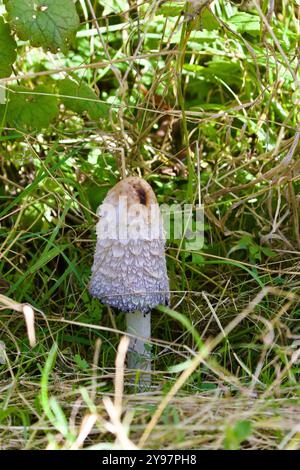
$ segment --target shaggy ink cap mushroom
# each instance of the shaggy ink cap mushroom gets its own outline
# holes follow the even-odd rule
[[[96,227],[97,235],[96,247],[89,290],[92,296],[100,299],[102,303],[107,304],[124,312],[134,312],[138,311],[145,314],[159,304],[169,304],[169,282],[167,274],[165,255],[165,241],[162,223],[162,219],[156,197],[150,185],[143,179],[136,177],[128,177],[115,185],[109,192],[99,208],[99,220]]]

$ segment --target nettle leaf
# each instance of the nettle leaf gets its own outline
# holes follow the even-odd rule
[[[37,86],[34,90],[24,87],[13,87],[9,93],[6,114],[6,121],[10,126],[23,131],[34,131],[43,129],[48,127],[51,122],[58,114],[59,110],[58,101],[56,97],[52,95],[50,90],[44,86]]]
[[[65,79],[59,82],[59,92],[61,96],[61,99],[67,108],[79,114],[87,113],[91,119],[96,120],[102,118],[106,118],[108,115],[108,106],[104,103],[100,102],[96,94],[86,83],[82,82],[78,83],[74,80],[69,79]]]
[[[2,78],[10,76],[12,72],[12,65],[16,59],[16,51],[17,45],[14,39],[11,35],[11,32],[8,24],[5,23],[2,17],[0,17],[0,48],[1,52],[0,59],[0,78]]]
[[[10,23],[18,35],[22,40],[29,40],[31,45],[55,52],[59,50],[66,52],[73,41],[77,30],[79,26],[79,20],[73,0],[7,0],[6,7]]]

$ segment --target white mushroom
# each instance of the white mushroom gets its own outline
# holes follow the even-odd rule
[[[137,337],[130,337],[130,341],[127,364],[129,369],[138,369],[142,370],[139,381],[140,389],[151,384],[151,357],[150,346],[147,342],[151,335],[151,309],[160,304],[168,305],[170,295],[165,256],[165,242],[162,223],[162,219],[155,195],[150,185],[143,179],[136,177],[128,177],[115,185],[109,192],[99,208],[99,214],[100,218],[96,228],[97,232],[97,241],[91,279],[89,287],[90,293],[104,303],[127,313],[127,332]]]

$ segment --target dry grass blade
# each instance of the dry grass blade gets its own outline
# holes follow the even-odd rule
[[[114,406],[119,420],[121,419],[122,413],[122,404],[124,389],[124,372],[126,355],[128,350],[130,340],[127,336],[123,336],[120,341],[117,352],[115,366],[116,364],[115,375],[115,385]]]
[[[92,430],[98,418],[96,414],[92,414],[85,416],[83,419],[80,427],[78,436],[75,443],[72,445],[71,450],[76,450],[82,447],[84,443],[84,442]]]
[[[108,431],[112,433],[116,436],[116,447],[120,447],[121,449],[132,450],[137,450],[137,448],[134,444],[128,437],[128,429],[120,419],[119,413],[119,409],[117,409],[112,401],[109,397],[103,397],[103,403],[108,414],[111,422],[107,422],[105,425]]]
[[[30,346],[33,347],[36,345],[36,339],[34,323],[35,317],[34,311],[32,307],[28,304],[22,304],[15,301],[1,294],[0,295],[0,303],[7,308],[11,309],[18,312],[22,312],[25,320],[28,338]]]

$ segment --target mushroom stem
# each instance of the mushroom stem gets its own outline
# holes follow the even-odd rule
[[[128,369],[141,371],[138,380],[138,390],[140,391],[149,388],[151,384],[151,345],[144,340],[150,339],[151,335],[151,313],[144,314],[139,311],[126,314],[127,332],[137,337],[130,337],[130,340],[127,357],[127,365]],[[136,383],[136,379],[134,375],[132,383]],[[144,338],[142,340],[138,337]]]

